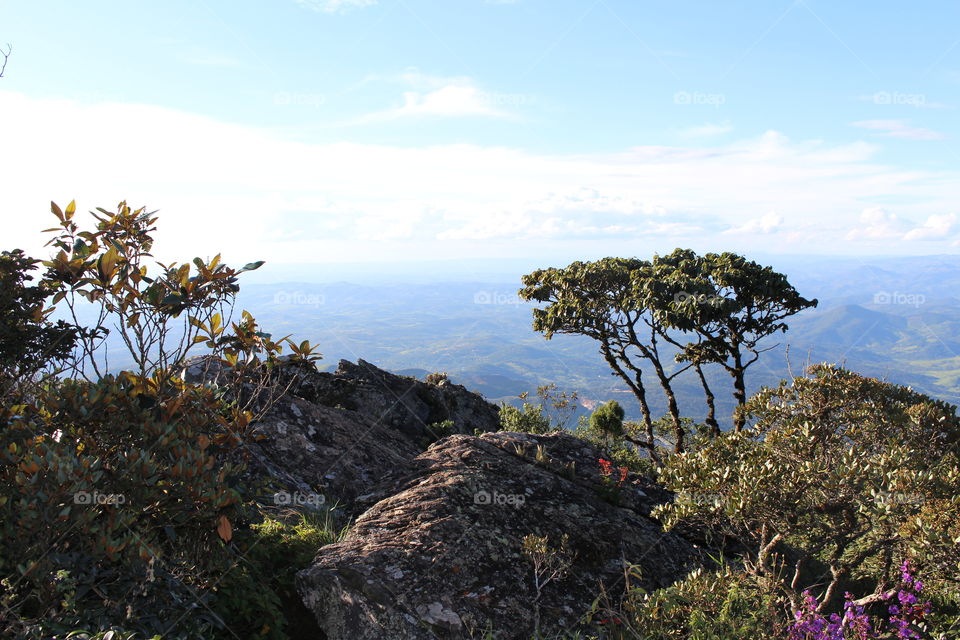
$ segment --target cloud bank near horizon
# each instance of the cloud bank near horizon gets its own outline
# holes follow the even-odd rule
[[[616,153],[549,154],[499,146],[453,145],[406,147],[351,143],[310,144],[268,129],[240,125],[155,106],[119,103],[84,104],[67,100],[29,98],[14,92],[0,92],[5,153],[0,158],[0,171],[5,179],[7,243],[36,251],[43,242],[38,231],[48,226],[48,202],[76,199],[81,210],[113,206],[120,198],[161,211],[159,242],[177,258],[223,252],[282,262],[356,260],[359,254],[379,259],[523,256],[538,251],[644,254],[680,246],[717,249],[828,253],[840,255],[955,252],[960,240],[955,204],[960,198],[960,175],[955,171],[906,170],[878,163],[878,139],[838,145],[792,140],[778,131],[768,131],[716,146],[696,136],[688,146],[639,146]],[[411,98],[404,109],[442,112],[452,104]],[[477,96],[453,99],[454,107]]]

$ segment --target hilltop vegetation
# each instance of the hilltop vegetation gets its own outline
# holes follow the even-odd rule
[[[433,367],[423,381],[392,375],[364,362],[339,364],[335,375],[316,371],[317,351],[309,342],[273,336],[247,311],[234,315],[240,276],[263,263],[233,269],[216,258],[158,265],[151,257],[155,216],[142,208],[97,209],[91,226],[79,223],[74,204],[53,207],[52,257],[41,264],[15,251],[0,256],[0,629],[6,636],[33,639],[116,633],[113,637],[242,638],[532,638],[960,638],[960,419],[953,404],[831,364],[823,364],[751,393],[765,343],[812,306],[781,274],[733,253],[699,255],[684,250],[650,260],[612,259],[533,272],[520,295],[546,304],[532,313],[537,331],[584,335],[642,407],[640,421],[629,420],[622,402],[605,402],[574,427],[577,396],[550,385],[499,412]],[[867,341],[900,339],[912,321],[883,319],[859,307],[836,308]],[[705,398],[715,397],[714,421],[690,417],[680,393],[681,372]],[[117,372],[107,340],[118,335],[129,364]],[[662,413],[646,394],[657,385],[676,399]],[[853,338],[840,330],[814,333],[822,343]],[[728,411],[733,430],[720,429],[721,413]],[[81,309],[96,321],[84,324],[74,312]],[[722,376],[695,375],[710,366]],[[932,354],[904,347],[912,357]]]

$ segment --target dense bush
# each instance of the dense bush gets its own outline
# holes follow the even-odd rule
[[[536,434],[545,434],[552,430],[549,418],[544,415],[541,407],[525,401],[520,409],[503,403],[500,408],[500,429],[503,431],[524,432]]]
[[[820,610],[835,607],[845,587],[864,602],[873,602],[889,592],[897,578],[899,564],[908,557],[918,561],[932,587],[955,593],[960,575],[958,523],[960,519],[960,421],[954,407],[904,388],[864,377],[838,367],[823,365],[812,367],[809,375],[758,393],[744,408],[750,428],[716,438],[697,452],[670,457],[660,477],[678,495],[675,501],[657,509],[667,527],[689,521],[752,544],[746,567],[757,575],[786,574],[782,587],[797,609],[800,591],[809,587],[819,594]]]
[[[241,495],[227,484],[234,467],[218,463],[217,455],[236,435],[215,426],[242,432],[242,426],[219,405],[211,389],[186,389],[175,399],[160,397],[137,386],[137,379],[107,376],[95,383],[71,380],[48,384],[30,407],[20,407],[17,417],[9,416],[0,440],[0,507],[2,511],[0,571],[7,579],[3,605],[15,609],[22,620],[37,620],[42,628],[60,631],[82,625],[101,625],[126,620],[132,628],[154,632],[167,631],[172,611],[205,628],[207,622],[202,591],[209,577],[224,569],[230,557],[224,548],[224,528],[242,519]]]
[[[11,401],[10,395],[15,391],[24,392],[27,382],[34,382],[37,374],[46,369],[53,369],[64,362],[72,352],[78,337],[79,328],[62,320],[51,323],[48,319],[52,309],[46,307],[47,300],[59,290],[57,284],[45,279],[31,286],[39,261],[24,255],[21,250],[0,252],[0,401]]]
[[[555,384],[537,386],[536,392],[537,403],[528,402],[529,392],[522,392],[518,398],[523,401],[521,409],[502,402],[500,408],[500,430],[505,431],[526,432],[536,434],[544,434],[554,430],[566,429],[568,423],[577,411],[578,397],[576,392],[569,393],[559,390]]]
[[[341,540],[347,529],[338,525],[331,509],[321,515],[289,513],[275,515],[239,534],[235,540],[240,556],[236,565],[216,587],[217,594],[212,606],[219,616],[229,622],[229,630],[222,631],[218,638],[255,637],[273,640],[316,636],[317,630],[313,616],[302,603],[294,585],[295,573],[309,564],[320,547]]]
[[[617,401],[612,400],[599,406],[591,415],[589,419],[589,426],[590,430],[605,441],[610,442],[623,438],[624,434],[624,410]]]
[[[715,571],[696,571],[687,578],[669,587],[650,593],[638,588],[628,590],[621,608],[614,610],[601,610],[594,614],[593,619],[601,619],[622,638],[652,640],[684,639],[691,640],[725,640],[782,637],[784,615],[782,606],[761,581],[727,565]]]
[[[73,203],[65,209],[51,206],[59,225],[51,242],[58,251],[35,286],[27,286],[37,262],[11,251],[0,258],[0,277],[5,285],[0,297],[4,334],[0,336],[0,635],[37,639],[84,628],[89,635],[108,631],[164,634],[166,638],[210,637],[225,626],[214,590],[243,558],[234,535],[259,518],[253,497],[237,481],[255,412],[264,410],[283,389],[271,382],[283,341],[289,342],[295,361],[309,361],[317,358],[309,344],[284,340],[275,342],[245,311],[239,321],[230,321],[238,274],[261,263],[253,263],[239,270],[197,258],[192,265],[157,264],[160,273],[150,274],[154,216],[121,203],[115,212],[97,209],[95,228],[84,230],[74,221]],[[218,384],[187,384],[180,373],[192,347],[201,345],[228,375],[218,377]],[[102,347],[107,332],[114,331],[121,337],[134,364],[133,370],[109,374]],[[78,305],[89,305],[100,313],[96,328],[76,325]],[[269,586],[249,583],[229,595],[238,602],[269,592]],[[47,300],[74,321],[50,321]]]

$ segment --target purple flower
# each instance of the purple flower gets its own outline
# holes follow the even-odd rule
[[[804,591],[800,609],[794,613],[794,621],[788,628],[787,640],[877,640],[883,627],[883,621],[879,621],[875,629],[869,616],[864,613],[864,606],[855,604],[852,594],[846,593],[842,616],[836,613],[826,617],[817,611],[820,602],[808,591]],[[922,581],[913,577],[913,566],[906,560],[901,566],[901,583],[895,594],[897,599],[888,606],[889,629],[895,632],[896,640],[918,640],[922,638],[915,628],[932,609],[929,601],[921,603],[918,597],[923,588]],[[890,602],[895,592],[888,592],[881,598]]]

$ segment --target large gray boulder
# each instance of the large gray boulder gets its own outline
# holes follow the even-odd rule
[[[355,512],[354,502],[372,493],[390,478],[407,473],[409,463],[435,441],[449,434],[496,430],[499,422],[499,409],[465,388],[445,381],[435,384],[386,372],[360,359],[356,365],[342,360],[334,373],[320,372],[311,366],[292,365],[289,360],[274,370],[271,381],[284,391],[252,425],[252,436],[237,455],[247,464],[247,477],[264,479],[290,506],[316,506],[318,496],[329,496],[350,512]],[[208,356],[200,356],[186,361],[183,376],[189,382],[230,383],[230,370]],[[441,427],[440,423],[450,420],[453,426]]]
[[[577,627],[597,595],[604,591],[615,601],[623,593],[628,566],[635,565],[640,570],[631,574],[632,585],[652,589],[668,586],[702,563],[701,549],[676,533],[666,533],[649,515],[654,505],[669,499],[669,494],[645,478],[630,476],[618,490],[600,477],[598,449],[564,432],[540,436],[516,433],[487,433],[480,436],[454,435],[439,441],[411,462],[406,475],[379,489],[381,499],[358,518],[345,541],[322,548],[311,566],[298,574],[297,585],[304,602],[330,640],[420,639],[480,637],[489,624],[499,638],[530,638],[536,617],[547,634]],[[546,536],[551,547],[558,548],[566,536],[568,569],[536,592],[534,566],[520,549],[526,535]]]

